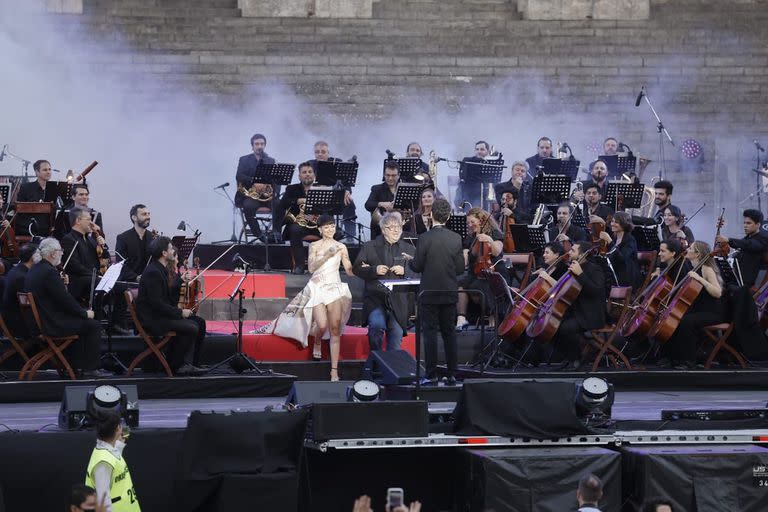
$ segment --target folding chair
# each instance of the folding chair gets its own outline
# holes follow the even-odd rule
[[[75,341],[79,339],[79,335],[73,335],[57,337],[46,333],[32,293],[19,292],[17,295],[22,314],[31,315],[39,332],[38,337],[48,346],[27,361],[19,374],[19,379],[23,380],[25,376],[31,381],[43,364],[50,360],[58,367],[60,373],[68,375],[71,380],[76,380],[76,376],[67,358],[63,355],[63,351]]]
[[[632,287],[612,287],[609,296],[608,311],[609,309],[609,322],[603,327],[598,329],[590,330],[592,337],[589,341],[589,346],[596,349],[597,353],[593,361],[591,371],[595,373],[602,357],[606,356],[607,358],[614,367],[620,368],[616,358],[618,357],[628,370],[632,369],[629,359],[624,355],[622,350],[618,349],[613,343],[619,332],[622,324],[631,311],[630,306]],[[617,316],[610,318],[610,312],[616,309],[611,306],[616,306],[620,308]]]
[[[530,279],[531,274],[535,266],[535,258],[533,253],[512,253],[510,254],[504,254],[503,258],[508,266],[513,277],[515,279],[519,282],[518,289],[524,289],[527,285]],[[522,277],[518,271],[521,269],[518,267],[523,267]]]
[[[713,343],[714,345],[710,353],[704,366],[705,369],[710,369],[713,362],[720,349],[724,349],[731,354],[742,368],[746,368],[747,364],[738,350],[737,350],[727,342],[731,335],[734,328],[734,323],[721,323],[704,327],[704,333],[707,339]]]
[[[272,209],[269,207],[259,207],[254,214],[254,218],[261,226],[263,234],[272,230]],[[252,232],[248,223],[244,212],[240,209],[242,226],[238,240],[238,243],[242,243],[243,239],[247,244],[251,240],[258,238]]]
[[[9,340],[11,347],[0,355],[0,364],[13,356],[13,355],[18,354],[23,359],[24,363],[28,362],[30,358],[23,346],[27,340],[23,340],[19,342],[9,329],[3,318],[2,314],[0,314],[0,329],[5,337]]]
[[[147,345],[148,348],[135,357],[129,366],[126,375],[130,376],[139,363],[151,354],[155,355],[163,367],[166,374],[170,377],[174,376],[162,351],[166,344],[176,335],[176,331],[169,331],[162,336],[152,336],[146,331],[137,314],[134,299],[139,290],[133,289],[129,289],[124,292],[126,303],[130,314],[139,335]]]

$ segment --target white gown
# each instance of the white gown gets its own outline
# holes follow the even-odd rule
[[[338,300],[342,300],[342,328],[346,325],[351,313],[351,293],[347,284],[341,281],[339,272],[342,250],[337,250],[336,254],[329,258],[314,272],[305,286],[289,303],[277,319],[253,332],[262,334],[269,333],[296,340],[305,348],[308,344],[308,336],[314,333],[312,318],[312,310],[314,306],[321,304],[328,305]],[[330,338],[330,334],[327,330],[322,339]],[[343,247],[342,243],[334,242],[339,246]]]

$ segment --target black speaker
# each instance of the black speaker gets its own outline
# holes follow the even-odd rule
[[[316,403],[328,403],[347,402],[348,398],[347,394],[348,390],[354,383],[354,381],[340,381],[336,382],[318,381],[297,381],[293,383],[285,403],[299,407]]]
[[[88,395],[94,391],[98,386],[65,386],[64,394],[61,403],[58,422],[60,428],[69,430],[92,426],[87,409],[88,401]],[[121,392],[120,414],[130,427],[138,427],[139,421],[139,413],[137,385],[122,385],[117,387]]]
[[[427,401],[417,401],[357,402],[341,403],[319,403],[312,406],[307,435],[317,441],[336,439],[387,438],[418,437],[428,437],[429,414]]]
[[[416,374],[416,361],[407,351],[403,350],[385,351],[375,350],[370,352],[369,356],[363,368],[363,377],[383,385],[409,384],[414,382]],[[425,375],[425,371],[422,365],[420,372],[421,375]]]

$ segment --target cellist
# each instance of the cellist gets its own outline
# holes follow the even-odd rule
[[[533,273],[544,279],[553,286],[565,273],[568,269],[568,264],[561,259],[557,260],[567,252],[559,242],[549,242],[544,247],[542,257],[544,265]],[[547,269],[555,263],[554,269],[548,273]]]
[[[677,369],[683,370],[695,368],[696,349],[696,340],[701,337],[701,329],[708,325],[713,325],[724,321],[725,316],[721,299],[723,289],[722,282],[713,260],[709,255],[711,250],[710,246],[702,241],[696,241],[688,247],[686,258],[697,270],[690,270],[686,276],[701,283],[703,288],[695,301],[684,314],[677,328],[672,336],[663,347],[663,356],[658,363],[660,367],[666,367],[673,366]],[[674,297],[668,303],[673,304]],[[701,262],[706,259],[702,265]]]
[[[585,230],[571,224],[573,212],[573,207],[568,203],[562,203],[557,207],[556,218],[557,222],[553,227],[549,228],[549,241],[556,241],[560,242],[569,241],[573,243],[587,239]]]
[[[509,188],[504,191],[500,197],[499,210],[493,214],[493,218],[501,228],[503,228],[502,223],[505,217],[511,217],[515,223],[521,224],[530,222],[531,216],[519,209],[518,204],[518,194],[517,189]]]
[[[474,207],[469,210],[466,218],[468,235],[463,242],[464,258],[468,268],[466,273],[459,278],[459,289],[457,307],[457,318],[456,329],[463,330],[470,324],[467,320],[467,310],[470,298],[474,302],[479,303],[480,299],[477,294],[462,293],[461,290],[480,289],[485,297],[486,311],[490,310],[496,300],[482,272],[478,273],[477,264],[481,251],[487,251],[491,270],[498,272],[509,282],[509,276],[505,264],[501,263],[497,264],[503,255],[503,236],[497,224],[487,211]]]

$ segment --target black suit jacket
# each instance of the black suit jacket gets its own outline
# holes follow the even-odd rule
[[[543,165],[544,159],[538,153],[526,159],[529,166],[529,172],[534,175],[538,174],[537,166]]]
[[[578,297],[568,311],[567,316],[574,316],[582,330],[598,329],[605,325],[606,305],[605,276],[600,265],[589,258],[582,264],[583,274],[574,277],[582,285],[582,289]]]
[[[36,180],[20,185],[16,200],[18,202],[50,202],[55,203],[58,196],[58,183],[54,181],[47,182],[45,190],[41,188]],[[15,224],[15,229],[18,234],[27,235],[33,218],[37,222],[32,228],[32,232],[37,235],[44,236],[49,236],[51,229],[51,217],[47,214],[18,214]]]
[[[82,308],[68,291],[62,280],[58,271],[45,259],[31,267],[25,278],[25,289],[33,294],[44,327],[48,333],[54,336],[64,336],[78,333],[87,319],[87,311]]]
[[[607,218],[610,214],[611,217],[614,213],[614,209],[604,203],[599,203],[593,214],[599,217],[608,222]],[[587,222],[589,222],[589,208],[585,201],[583,204],[583,213]],[[611,226],[607,226],[608,228]]]
[[[152,260],[141,276],[136,304],[136,311],[145,328],[154,334],[163,334],[171,329],[170,321],[182,319],[182,310],[177,307],[180,289],[180,281],[177,277],[173,286],[169,285],[167,269],[157,261]]]
[[[61,241],[63,252],[62,261],[65,262],[74,248],[74,253],[67,264],[66,273],[72,278],[91,277],[93,269],[99,270],[99,263],[96,251],[96,244],[92,236],[84,236],[73,230],[63,237]]]
[[[3,292],[2,307],[2,314],[6,324],[13,335],[22,339],[28,338],[30,333],[21,315],[20,307],[18,302],[17,293],[25,291],[25,280],[29,270],[24,264],[18,263],[8,273],[5,277],[5,287]]]
[[[464,261],[461,236],[443,226],[435,226],[424,234],[420,235],[414,259],[410,263],[411,270],[421,274],[420,290],[440,290],[446,292],[438,294],[433,293],[427,294],[421,299],[424,304],[453,304],[457,301],[458,281],[457,277],[464,272]]]
[[[527,215],[533,214],[534,207],[532,193],[532,181],[528,179],[524,179],[522,183],[521,187],[518,191],[518,198],[515,210]],[[515,188],[510,178],[510,180],[498,183],[494,185],[494,191],[497,203],[501,201],[502,194]]]
[[[145,231],[145,236],[141,239],[136,231],[133,227],[117,235],[116,241],[115,251],[125,259],[120,279],[126,281],[137,281],[138,276],[143,273],[149,260],[149,246],[154,237],[149,231]]]
[[[637,243],[635,238],[629,233],[625,233],[620,244],[616,247],[615,242],[608,247],[611,254],[609,257],[618,281],[618,286],[631,286],[636,289],[640,284],[640,269],[637,257]]]
[[[586,231],[582,228],[570,224],[563,234],[564,234],[573,242],[582,241],[586,239]],[[557,236],[559,235],[560,228],[555,223],[554,227],[548,229],[550,241],[555,241]]]
[[[766,254],[768,251],[768,232],[761,228],[756,234],[739,239],[729,238],[729,245],[734,248],[741,250],[735,258],[738,260],[741,271],[742,278],[745,286],[750,286],[754,285]]]
[[[250,153],[239,158],[236,174],[236,182],[243,185],[245,188],[249,188],[252,183],[257,171],[258,166],[262,164],[269,165],[276,163],[275,159],[263,152],[261,160],[257,160],[254,153]],[[235,196],[235,204],[240,207],[245,196],[238,191]],[[279,187],[273,187],[275,190],[275,197],[279,196],[280,191]]]
[[[408,266],[404,262],[388,261],[385,252],[388,244],[382,236],[364,244],[355,261],[353,267],[354,274],[365,281],[365,288],[363,304],[363,318],[366,323],[369,313],[377,308],[382,307],[393,312],[398,322],[406,330],[408,326],[408,294],[400,292],[391,292],[379,283],[379,279],[398,279],[396,275],[389,273],[383,276],[376,275],[376,266],[381,265],[392,266],[398,263],[403,265],[406,271],[406,278],[410,274]],[[401,258],[400,254],[404,253],[414,256],[415,248],[410,243],[404,242],[401,238],[392,248],[393,256]],[[369,265],[364,267],[363,263]]]
[[[386,183],[381,183],[371,187],[371,191],[364,205],[366,210],[372,213],[377,209],[379,202],[390,202],[394,200],[394,195],[390,190]],[[371,232],[371,239],[375,239],[381,232],[378,222],[374,223],[372,218],[370,226]],[[380,209],[380,213],[384,213]]]

